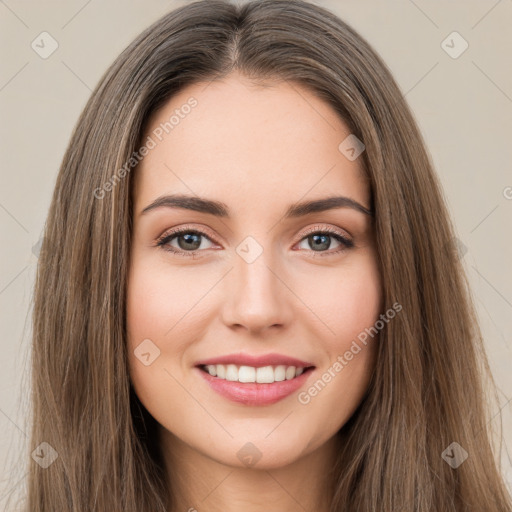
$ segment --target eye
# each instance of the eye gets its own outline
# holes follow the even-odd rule
[[[157,240],[157,246],[162,248],[179,256],[194,257],[200,249],[206,249],[211,247],[205,247],[203,243],[202,238],[211,242],[211,238],[201,231],[185,227],[181,228],[178,228],[170,232],[167,232]],[[171,243],[176,240],[178,247],[177,247]]]
[[[312,251],[314,256],[326,256],[340,253],[350,248],[354,247],[354,242],[337,230],[330,228],[321,228],[321,226],[316,226],[308,230],[299,243],[299,244],[305,244],[313,248]],[[332,251],[328,251],[323,249],[330,249],[332,244],[332,238],[339,244],[339,249]]]
[[[156,245],[163,249],[179,256],[192,257],[196,257],[202,250],[210,248],[203,243],[204,239],[213,244],[211,237],[202,231],[194,229],[185,226],[165,233],[157,240]],[[305,243],[314,249],[305,248],[317,256],[326,256],[340,253],[350,248],[354,247],[354,242],[337,230],[330,228],[325,228],[321,229],[321,226],[315,226],[306,232],[300,240],[299,245]],[[330,249],[332,244],[332,238],[341,246],[337,250],[329,251],[322,249]],[[177,246],[172,243],[177,242]]]

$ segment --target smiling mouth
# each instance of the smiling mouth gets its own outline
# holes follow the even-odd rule
[[[215,364],[211,365],[201,365],[197,367],[203,371],[216,379],[234,382],[246,383],[272,384],[275,382],[281,382],[294,379],[305,373],[313,370],[315,366],[301,367],[282,365],[256,367],[231,364]]]

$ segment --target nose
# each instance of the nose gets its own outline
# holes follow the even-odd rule
[[[287,286],[285,276],[278,266],[269,261],[264,251],[255,261],[249,263],[241,257],[236,256],[234,267],[226,279],[226,298],[222,310],[222,318],[225,325],[232,329],[244,329],[252,333],[261,333],[272,328],[284,328],[289,325],[292,317],[292,306],[293,294]]]

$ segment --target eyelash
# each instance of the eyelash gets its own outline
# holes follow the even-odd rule
[[[167,245],[171,240],[181,234],[193,234],[201,236],[213,243],[211,237],[202,231],[185,226],[165,233],[157,239],[156,246],[168,252],[170,252],[178,256],[190,257],[195,258],[201,250],[187,251],[179,250]],[[313,257],[322,257],[335,255],[354,247],[354,242],[343,235],[339,232],[331,228],[325,228],[321,229],[318,225],[307,231],[297,243],[299,243],[312,234],[324,235],[328,235],[341,243],[341,248],[334,251],[323,251],[317,252],[311,250]]]

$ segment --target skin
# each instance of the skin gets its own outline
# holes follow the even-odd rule
[[[375,323],[381,312],[381,285],[371,217],[351,208],[337,208],[283,221],[285,210],[294,203],[343,194],[369,209],[371,193],[362,173],[360,157],[350,162],[337,148],[350,132],[331,107],[302,86],[277,81],[261,88],[235,72],[222,80],[190,86],[181,91],[151,117],[145,138],[193,96],[199,104],[140,162],[134,177],[133,237],[127,291],[128,348],[131,381],[141,402],[160,425],[160,441],[177,503],[174,510],[257,511],[328,510],[331,489],[327,471],[332,466],[338,441],[336,435],[362,401],[374,368],[377,338],[370,342],[306,405],[299,403],[297,392],[272,405],[250,406],[230,401],[213,391],[194,367],[199,360],[239,352],[257,355],[274,352],[313,362],[316,368],[299,392],[307,390],[349,347],[358,334]],[[231,219],[180,208],[159,207],[144,213],[140,212],[158,197],[172,192],[222,201],[231,211]],[[180,257],[156,245],[159,236],[179,226],[204,231],[197,257]],[[336,253],[344,246],[332,237],[317,251],[306,235],[308,228],[333,229],[352,240],[355,246]],[[249,235],[264,249],[261,255],[250,265],[236,253],[236,248]],[[147,367],[134,355],[135,348],[147,338],[161,351],[158,357]],[[248,441],[257,447],[262,456],[254,466],[246,466],[236,454]],[[185,252],[188,248],[181,234],[166,245]]]

